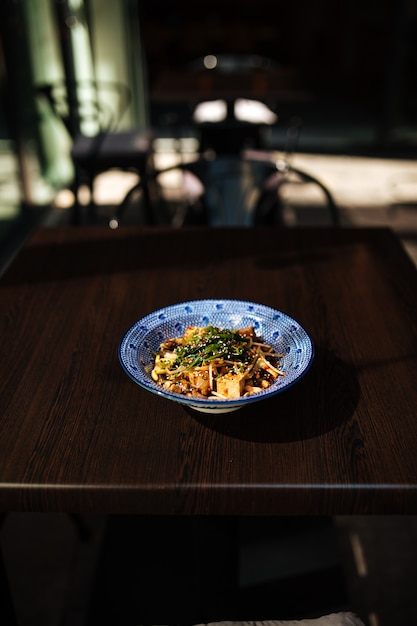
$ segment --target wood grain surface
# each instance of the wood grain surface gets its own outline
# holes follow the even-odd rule
[[[114,231],[95,227],[76,228],[42,228],[32,236],[0,281],[0,509],[4,511],[53,511],[163,515],[243,515],[417,513],[417,272],[395,236],[389,229],[214,229],[124,228]],[[160,307],[198,298],[237,298],[262,303],[280,310],[295,318],[310,334],[316,350],[313,366],[298,384],[271,399],[226,415],[211,416],[189,412],[179,404],[157,397],[136,385],[123,371],[118,360],[118,345],[125,332],[141,317]]]

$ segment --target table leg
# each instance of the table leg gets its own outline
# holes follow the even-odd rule
[[[140,624],[199,623],[215,621],[234,614],[233,591],[236,584],[236,545],[235,520],[177,517],[162,517],[110,516],[93,592],[91,606],[87,623],[96,624],[136,623]]]
[[[1,542],[0,545],[0,623],[4,626],[17,626],[17,621],[16,617],[8,579],[2,551]]]

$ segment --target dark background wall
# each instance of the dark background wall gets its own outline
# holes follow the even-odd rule
[[[281,70],[269,86],[278,94],[289,87],[307,92],[316,99],[347,99],[381,114],[387,106],[394,107],[396,117],[405,118],[416,115],[417,93],[416,83],[417,67],[417,2],[408,0],[353,1],[316,0],[312,2],[291,2],[260,0],[212,0],[208,3],[200,2],[155,0],[141,3],[140,13],[151,91],[156,90],[163,74],[183,71],[192,60],[209,53],[259,54],[271,58]]]

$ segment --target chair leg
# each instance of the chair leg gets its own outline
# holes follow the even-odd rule
[[[194,594],[198,607],[200,622],[205,623],[236,619],[236,593],[238,581],[238,552],[239,548],[238,535],[238,518],[211,518],[201,517],[193,521],[193,532],[192,537],[194,553],[194,563],[193,578],[195,587]]]
[[[88,217],[90,223],[94,223],[97,219],[97,206],[95,202],[94,195],[94,177],[93,173],[88,175],[87,185],[89,193]]]
[[[142,192],[143,196],[143,204],[145,217],[147,225],[155,225],[155,217],[152,208],[152,203],[150,190],[149,185],[143,176]]]
[[[71,209],[71,221],[72,225],[77,226],[81,224],[82,220],[82,207],[79,200],[79,190],[81,186],[81,177],[80,173],[76,167],[75,170],[75,175],[72,187],[72,189],[74,196],[74,202]]]
[[[112,223],[116,225],[120,225],[131,200],[136,192],[140,190],[142,194],[142,203],[146,225],[152,226],[157,223],[152,196],[150,185],[158,183],[152,180],[150,184],[145,175],[144,177],[129,190],[116,210],[110,221]]]
[[[291,166],[289,170],[295,173],[304,181],[308,183],[312,183],[316,185],[321,189],[324,194],[326,198],[332,221],[334,226],[339,227],[340,225],[340,218],[337,206],[331,193],[327,188],[321,181],[309,174],[305,172]]]

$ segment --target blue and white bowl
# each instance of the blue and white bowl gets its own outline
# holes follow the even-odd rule
[[[184,302],[160,309],[140,319],[127,332],[119,345],[119,360],[124,370],[132,380],[145,389],[162,397],[180,403],[198,411],[209,413],[224,413],[236,410],[251,403],[264,400],[284,391],[296,383],[308,370],[313,360],[314,350],[312,340],[300,324],[284,313],[264,305],[239,300],[209,299]],[[204,327],[209,325],[227,329],[236,329],[253,326],[257,335],[263,338],[264,342],[273,346],[276,352],[284,355],[279,367],[285,372],[285,376],[281,376],[269,388],[252,395],[234,399],[204,399],[187,397],[178,393],[168,391],[152,380],[151,375],[154,359],[154,354],[159,348],[161,343],[169,338],[182,336],[188,326],[197,326]]]

